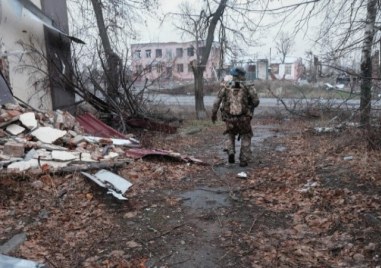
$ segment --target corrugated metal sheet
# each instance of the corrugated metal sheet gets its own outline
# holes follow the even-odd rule
[[[85,114],[80,116],[76,117],[77,120],[84,129],[85,133],[90,134],[97,137],[112,138],[121,138],[125,140],[126,136],[109,126],[104,123],[95,117],[91,114]]]

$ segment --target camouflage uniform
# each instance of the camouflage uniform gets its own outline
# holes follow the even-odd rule
[[[251,124],[251,120],[253,116],[254,108],[259,105],[259,99],[254,86],[247,86],[242,81],[238,83],[234,81],[232,83],[228,83],[221,88],[213,105],[212,114],[212,119],[215,118],[219,109],[221,110],[221,116],[226,125],[226,129],[224,134],[228,134],[227,146],[226,150],[229,156],[235,154],[235,137],[238,136],[241,140],[241,147],[239,159],[241,163],[248,163],[251,159],[251,139],[253,135]],[[229,102],[228,91],[238,87],[243,88],[245,93],[243,100],[243,113],[239,115],[233,115],[229,114]]]

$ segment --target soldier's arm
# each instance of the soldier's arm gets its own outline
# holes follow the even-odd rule
[[[224,97],[225,93],[225,87],[221,88],[213,105],[212,112],[212,116],[216,116],[221,103]]]

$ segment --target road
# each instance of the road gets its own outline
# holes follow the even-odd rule
[[[181,95],[159,94],[151,95],[149,97],[152,101],[166,105],[183,106],[193,106],[195,101],[193,95]],[[290,99],[282,99],[286,104],[290,104],[297,101],[303,104],[309,103],[313,104],[318,105],[319,103],[323,105],[328,103],[332,105],[334,104],[339,105],[343,103],[343,100],[339,99],[331,99],[327,100],[321,99],[311,99],[307,100],[307,99],[302,100]],[[281,103],[276,101],[278,100],[274,98],[260,98],[261,103],[260,104],[261,106],[270,107],[274,107],[281,106]],[[360,106],[360,100],[356,99],[352,99],[345,102],[345,107],[355,108]],[[215,96],[204,96],[204,105],[207,107],[211,107],[213,103],[216,98]],[[372,107],[376,106],[380,106],[380,101],[372,101]]]

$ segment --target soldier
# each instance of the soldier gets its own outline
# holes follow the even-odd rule
[[[234,80],[230,83],[226,83],[220,90],[216,100],[213,105],[212,114],[212,120],[214,124],[217,119],[217,113],[220,108],[221,112],[221,116],[226,125],[226,129],[224,134],[228,134],[227,150],[229,163],[235,163],[235,140],[237,135],[241,140],[241,146],[239,159],[241,168],[247,166],[251,158],[251,139],[253,135],[251,125],[251,121],[254,110],[259,104],[259,99],[255,89],[253,86],[246,86],[244,83],[246,71],[239,67],[235,67],[230,70],[230,76],[231,74]]]

